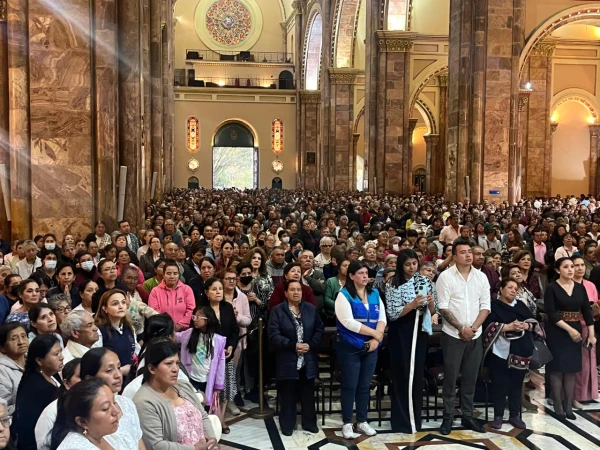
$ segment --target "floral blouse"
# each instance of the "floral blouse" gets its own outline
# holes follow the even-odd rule
[[[438,312],[438,307],[437,294],[434,286],[430,279],[417,272],[412,278],[401,285],[396,287],[392,284],[393,278],[388,281],[385,286],[385,292],[387,304],[386,309],[387,315],[390,321],[399,319],[405,306],[412,302],[420,292],[426,291],[428,295],[432,295],[434,299],[435,311]],[[424,318],[422,331],[432,334],[432,329],[431,314],[427,306],[424,310]]]
[[[192,403],[185,399],[182,405],[173,408],[177,421],[178,443],[184,445],[194,445],[205,437],[203,427],[203,418],[201,413]]]

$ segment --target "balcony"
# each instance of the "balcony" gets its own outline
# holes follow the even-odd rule
[[[235,52],[216,52],[209,50],[186,49],[186,64],[222,63],[225,62],[235,64],[266,64],[289,65],[294,65],[293,53],[277,52],[253,52],[249,51]]]
[[[174,86],[179,87],[225,88],[252,89],[295,89],[295,81],[291,72],[287,71],[281,72],[278,77],[263,78],[259,77],[209,77],[197,76],[195,70],[188,70],[187,77],[184,69],[176,69],[175,74],[175,81]]]

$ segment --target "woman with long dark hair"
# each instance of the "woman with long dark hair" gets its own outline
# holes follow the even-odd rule
[[[432,317],[437,311],[437,295],[433,284],[430,279],[420,274],[417,254],[411,248],[398,252],[397,269],[394,275],[385,286],[386,309],[389,322],[388,343],[392,371],[391,416],[391,425],[394,432],[413,434],[421,430],[421,416],[423,392],[423,376],[428,344],[428,336],[432,334]]]
[[[574,273],[574,265],[572,259],[563,257],[555,261],[555,269],[559,276],[557,280],[549,284],[545,292],[544,301],[549,323],[546,327],[547,344],[553,356],[553,360],[548,363],[546,370],[550,370],[550,378],[555,411],[560,418],[577,419],[572,410],[572,405],[576,374],[582,370],[582,346],[591,347],[596,344],[593,318],[587,293],[584,286],[573,281]],[[583,341],[582,334],[583,330],[580,320],[581,313],[588,330],[588,340]]]
[[[387,320],[384,305],[377,290],[370,287],[367,267],[362,262],[352,261],[349,266],[346,283],[338,295],[335,304],[335,313],[337,321],[337,343],[336,350],[341,373],[341,398],[343,425],[342,432],[345,439],[352,439],[358,437],[354,430],[372,437],[377,432],[367,423],[367,414],[369,399],[369,388],[376,366],[379,346],[383,339]],[[353,428],[352,419],[355,400],[357,425]]]
[[[225,352],[226,338],[218,334],[219,322],[214,312],[210,306],[201,306],[194,309],[191,326],[188,330],[176,334],[176,341],[181,344],[181,362],[188,374],[190,383],[198,390],[204,393],[205,403],[209,407],[215,402],[215,396],[224,389],[225,377]]]
[[[12,415],[15,409],[17,391],[24,371],[26,360],[26,356],[29,346],[29,340],[27,336],[27,330],[25,326],[17,321],[12,323],[6,323],[0,326],[0,396],[7,404],[8,413]]]
[[[29,347],[24,372],[17,392],[15,413],[12,431],[17,441],[18,450],[37,450],[34,429],[38,419],[45,408],[58,397],[62,380],[59,374],[63,367],[63,359],[62,349],[57,338],[52,335],[41,335],[34,338]]]

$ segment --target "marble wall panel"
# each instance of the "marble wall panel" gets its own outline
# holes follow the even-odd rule
[[[0,22],[0,164],[4,164],[8,171],[10,167],[10,148],[8,131],[9,129],[9,112],[8,101],[9,93],[8,60],[8,48],[7,27],[6,16]],[[10,191],[3,192],[0,185],[0,232],[5,240],[10,239],[10,225],[4,212],[4,199],[10,204]]]
[[[31,178],[31,199],[34,229],[33,234],[40,233],[55,221],[69,222],[74,229],[85,231],[93,214],[92,143],[91,128],[90,17],[91,13],[89,0],[66,0],[54,2],[50,5],[43,0],[29,0],[30,85],[32,159]],[[58,230],[59,239],[64,233],[65,227]]]

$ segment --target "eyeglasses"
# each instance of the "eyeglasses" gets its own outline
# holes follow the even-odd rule
[[[321,248],[326,247],[332,247],[332,244],[323,244],[322,243]]]
[[[207,320],[207,317],[201,316],[197,316],[193,315],[191,316],[192,320]]]
[[[0,422],[4,428],[8,428],[11,426],[12,422],[12,416],[7,416],[0,418]]]
[[[72,308],[70,306],[66,306],[64,307],[58,307],[56,310],[57,312],[62,313],[68,312],[72,311]]]
[[[228,277],[223,279],[225,280],[224,281],[232,282],[230,281],[235,281],[238,279],[235,277]]]

